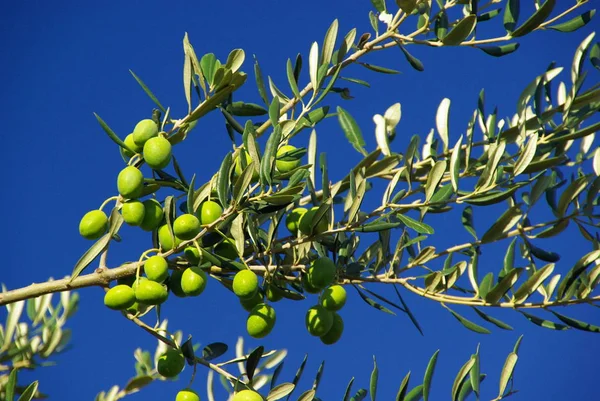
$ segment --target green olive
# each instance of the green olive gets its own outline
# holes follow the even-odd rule
[[[173,270],[171,274],[168,282],[169,290],[176,296],[182,298],[187,296],[183,290],[181,286],[183,271],[181,270]]]
[[[133,132],[125,137],[124,142],[126,146],[134,152],[131,152],[122,148],[121,149],[122,154],[126,157],[129,158],[133,157],[136,153],[140,153],[142,151],[143,147],[139,146],[134,142],[133,137]]]
[[[320,234],[328,230],[328,221],[326,216],[323,216],[312,230],[311,229],[315,215],[319,207],[313,207],[308,211],[301,216],[299,222],[298,226],[301,233],[307,235],[315,234]]]
[[[158,237],[159,243],[162,249],[166,251],[172,250],[174,247],[178,247],[182,241],[181,239],[176,236],[172,236],[170,231],[168,225],[165,224],[160,227],[158,231]]]
[[[140,226],[144,231],[151,231],[155,229],[162,221],[164,216],[164,212],[159,202],[155,199],[147,199],[142,202],[145,210],[144,214],[144,218]]]
[[[242,166],[241,157],[245,158],[244,159],[246,167],[247,166],[253,161],[249,153],[245,150],[244,150],[239,153],[239,154],[235,159],[235,164],[234,173],[236,176],[240,176],[242,174],[243,170]],[[259,177],[259,173],[258,171],[255,167],[254,170],[252,174],[252,182],[258,181]]]
[[[198,394],[194,391],[191,389],[187,388],[182,390],[181,390],[177,393],[175,401],[200,401],[200,398]]]
[[[168,276],[168,263],[166,259],[161,256],[156,255],[147,259],[144,265],[144,271],[146,276],[149,280],[154,281],[160,283],[164,282]]]
[[[340,315],[335,312],[332,312],[333,319],[332,326],[326,334],[320,336],[321,341],[325,344],[330,345],[335,343],[341,338],[344,328],[344,324],[343,320]]]
[[[300,165],[301,161],[300,159],[293,159],[289,156],[285,155],[298,149],[291,145],[285,145],[278,149],[276,156],[276,167],[279,172],[284,173],[289,172],[294,169]]]
[[[141,225],[144,219],[145,211],[145,207],[143,203],[137,200],[129,200],[123,204],[121,209],[121,213],[125,222],[126,223],[133,226],[137,226]]]
[[[275,310],[271,306],[264,304],[259,304],[253,308],[248,317],[247,322],[247,331],[249,335],[255,338],[262,338],[268,335],[272,330],[276,321],[276,317]]]
[[[134,304],[136,300],[135,295],[133,290],[130,286],[124,285],[118,285],[113,287],[106,292],[104,298],[104,304],[109,308],[115,310],[121,310],[126,309],[130,307]]]
[[[144,178],[142,172],[137,168],[132,166],[128,166],[121,171],[118,176],[117,181],[117,186],[119,194],[124,198],[129,199],[134,199],[140,197],[142,193],[143,189]]]
[[[169,141],[163,137],[155,137],[148,140],[144,145],[143,154],[146,164],[153,169],[158,170],[164,169],[170,163],[172,155],[172,147]]]
[[[327,309],[333,311],[337,311],[341,309],[346,303],[347,295],[346,291],[343,286],[339,285],[332,285],[324,290],[320,300],[321,305]]]
[[[208,278],[206,273],[199,267],[194,266],[184,270],[181,279],[181,288],[184,293],[188,296],[197,296],[201,294],[204,290],[207,284]]]
[[[136,300],[141,303],[149,305],[157,305],[162,303],[166,301],[168,297],[168,292],[166,288],[161,284],[157,282],[145,279],[147,280],[141,280],[137,283],[134,283],[134,288]]]
[[[191,265],[196,266],[200,264],[202,260],[202,255],[201,253],[195,245],[190,245],[185,248],[183,253],[185,258]]]
[[[197,214],[200,219],[202,225],[209,225],[213,223],[220,218],[223,212],[222,208],[217,202],[208,200],[201,204]]]
[[[191,214],[183,214],[176,219],[173,224],[173,229],[175,236],[184,240],[189,240],[195,237],[199,233],[201,228],[199,219],[195,215]]]
[[[287,216],[285,222],[287,228],[293,235],[297,235],[299,228],[299,223],[302,216],[308,211],[306,208],[299,207],[292,210]]]
[[[232,401],[263,401],[263,400],[262,396],[258,393],[254,391],[246,389],[245,389],[236,393],[233,397]]]
[[[256,274],[252,271],[248,269],[244,269],[236,273],[234,277],[232,286],[233,288],[233,292],[239,297],[245,299],[250,299],[254,297],[258,290],[258,279]]]
[[[233,260],[237,259],[239,255],[238,254],[236,245],[234,239],[228,238],[215,246],[214,250],[217,255],[222,257],[226,259]]]
[[[149,139],[158,135],[158,126],[153,120],[149,119],[145,119],[138,122],[135,127],[132,134],[133,136],[133,140],[137,146],[142,147]]]
[[[81,236],[87,239],[93,240],[102,237],[108,230],[108,217],[103,211],[99,210],[93,210],[86,213],[82,218],[79,225],[79,231]]]
[[[332,283],[335,278],[336,271],[336,267],[333,261],[326,257],[322,257],[313,261],[311,265],[307,271],[307,280],[313,288],[323,289]]]
[[[326,334],[331,328],[333,324],[333,312],[326,309],[320,305],[317,305],[312,307],[307,311],[305,321],[306,326],[309,333],[314,336],[322,336]]]
[[[181,351],[171,348],[170,348],[160,356],[157,361],[157,369],[158,373],[164,377],[171,378],[177,376],[183,369],[185,365],[185,359]]]

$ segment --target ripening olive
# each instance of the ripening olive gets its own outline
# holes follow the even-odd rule
[[[149,139],[158,135],[158,126],[153,120],[149,119],[145,119],[138,122],[134,128],[132,135],[133,135],[133,140],[137,146],[143,147],[144,145]]]
[[[93,240],[99,238],[103,235],[108,231],[108,217],[103,211],[99,210],[93,210],[86,213],[82,218],[79,225],[79,231],[81,236],[87,239]]]

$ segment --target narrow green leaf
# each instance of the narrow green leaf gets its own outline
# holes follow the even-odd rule
[[[460,387],[460,391],[457,400],[459,401],[463,401],[467,399],[469,395],[473,392],[473,388],[471,382],[465,380],[462,386]],[[480,374],[479,377],[479,383],[483,382],[487,376],[485,375],[487,374]]]
[[[443,149],[446,153],[448,149],[449,135],[448,131],[449,119],[449,110],[451,102],[449,98],[444,98],[438,107],[436,114],[436,127],[441,139],[443,144]]]
[[[562,32],[572,32],[586,25],[594,17],[596,10],[592,9],[587,11],[576,17],[565,22],[559,24],[548,26],[548,28]]]
[[[484,277],[479,285],[479,295],[482,299],[486,299],[485,298],[491,289],[493,285],[494,278],[494,274],[492,272],[488,272]]]
[[[579,195],[587,187],[589,180],[589,176],[582,176],[572,182],[565,190],[561,196],[558,203],[557,211],[558,217],[564,217],[569,206]]]
[[[448,46],[458,45],[464,41],[473,31],[476,25],[477,21],[476,15],[470,14],[457,23],[451,31],[446,34],[442,41],[443,45],[450,45]]]
[[[439,352],[441,350],[437,349],[434,353],[430,359],[427,366],[424,377],[423,382],[423,400],[428,401],[429,397],[431,384],[435,369]]]
[[[409,392],[406,396],[404,400],[405,401],[418,401],[422,398],[423,392],[423,385],[418,385]]]
[[[531,322],[541,327],[542,327],[554,330],[568,330],[569,328],[570,327],[560,324],[547,320],[538,317],[527,313],[522,311],[523,310],[517,310],[522,314]]]
[[[338,120],[341,127],[348,140],[355,149],[360,153],[366,156],[368,154],[364,148],[365,144],[362,133],[358,125],[352,116],[345,110],[338,106],[336,110],[337,110]]]
[[[571,287],[585,270],[593,263],[600,258],[600,250],[595,250],[588,253],[579,259],[576,263],[569,271],[561,283],[558,288],[557,295],[558,299],[563,299],[567,293],[568,294]]]
[[[480,206],[487,206],[501,202],[507,199],[519,189],[527,184],[526,182],[521,182],[514,185],[508,189],[504,191],[486,191],[485,193],[464,199],[464,202],[470,204]]]
[[[335,19],[330,26],[327,31],[324,39],[321,56],[321,63],[328,66],[331,61],[334,50],[338,32],[338,21],[339,20]]]
[[[356,62],[360,65],[370,70],[381,73],[388,74],[400,74],[400,71],[395,70],[375,65],[367,63],[361,62]]]
[[[424,67],[421,61],[408,52],[404,46],[402,45],[400,41],[396,40],[396,42],[398,46],[411,66],[416,70],[420,72],[424,71]]]
[[[425,201],[429,202],[437,188],[442,179],[447,167],[447,160],[438,160],[435,164],[429,173],[425,187],[425,191],[426,197]]]
[[[408,390],[408,385],[410,378],[411,372],[409,371],[402,381],[399,389],[396,396],[396,401],[403,401],[405,398],[406,394]]]
[[[281,130],[280,126],[277,126],[272,133],[267,141],[264,154],[260,165],[260,172],[261,182],[264,185],[272,185],[272,172],[275,161],[276,152],[281,141]]]
[[[129,70],[129,71],[134,78],[144,91],[150,98],[158,107],[164,115],[165,113],[166,115],[166,110],[155,96],[151,91],[139,77],[131,70]]]
[[[246,361],[245,368],[248,379],[252,381],[257,367],[264,352],[264,346],[259,346],[252,351],[249,355]]]
[[[233,49],[229,54],[225,66],[225,68],[234,72],[238,71],[242,65],[245,59],[245,53],[243,49]]]
[[[554,263],[550,263],[538,270],[524,283],[514,292],[513,298],[513,302],[517,304],[525,302],[529,296],[535,292],[540,285],[553,273],[554,267]]]
[[[265,105],[269,106],[270,104],[268,100],[267,93],[262,74],[258,61],[258,60],[255,56],[254,70],[256,83],[258,90],[259,94]]]
[[[229,347],[225,344],[220,342],[216,342],[210,344],[206,346],[202,349],[202,358],[207,361],[213,360],[226,353]]]
[[[503,23],[506,30],[509,34],[515,30],[517,26],[518,21],[520,12],[520,0],[508,0],[505,10]]]
[[[416,220],[412,218],[407,215],[404,215],[399,213],[395,215],[399,219],[408,227],[419,233],[424,234],[434,234],[434,229],[427,224]]]
[[[486,243],[492,242],[498,239],[503,237],[523,216],[521,211],[518,205],[517,205],[510,208],[503,213],[498,219],[486,232],[482,237],[481,242]]]
[[[512,37],[520,37],[526,35],[534,30],[548,18],[552,11],[555,5],[556,0],[546,0],[523,24],[514,30],[511,34]]]
[[[600,333],[600,327],[578,320],[562,315],[554,311],[550,310],[550,312],[556,316],[561,321],[569,326],[579,330],[597,333]]]
[[[305,366],[307,362],[308,355],[306,353],[301,364],[296,372],[295,376],[293,380],[292,384],[296,387],[303,373]],[[287,395],[286,401],[287,399],[288,401],[293,391]]]
[[[286,396],[291,393],[294,389],[295,385],[291,383],[283,383],[278,385],[271,389],[269,393],[266,398],[266,401],[276,401]]]
[[[131,153],[135,153],[133,150],[128,147],[127,146],[101,118],[95,113],[94,114],[94,115],[101,126],[110,139],[122,148],[131,152]]]
[[[259,105],[252,103],[247,103],[240,101],[236,102],[233,102],[227,106],[226,110],[232,115],[237,116],[260,116],[268,114],[268,110]]]
[[[291,60],[289,58],[287,61],[286,67],[286,71],[289,85],[296,99],[300,99],[301,98],[300,93],[294,74]]]
[[[75,265],[71,275],[70,282],[71,282],[80,275],[80,274],[96,257],[100,255],[109,243],[112,236],[108,233],[103,236],[88,249],[80,258]]]
[[[31,401],[35,395],[37,391],[39,383],[37,380],[36,380],[26,387],[21,394],[21,395],[18,400],[19,401]]]
[[[502,369],[500,377],[498,399],[503,398],[507,386],[512,376],[518,359],[518,355],[512,351],[508,356]]]
[[[317,373],[315,379],[313,383],[312,389],[316,392],[318,389],[319,384],[321,380],[324,369],[325,363],[325,361],[322,361],[318,368]]]
[[[510,43],[505,45],[495,46],[477,46],[477,48],[483,51],[487,54],[491,56],[497,57],[501,57],[512,53],[516,51],[520,47],[520,43]]]
[[[375,357],[373,357],[373,361],[374,365],[371,375],[370,380],[370,393],[371,401],[376,401],[377,388],[379,372],[376,361]]]
[[[382,12],[386,11],[385,4],[385,0],[371,0],[371,2],[377,11],[381,13]]]
[[[450,167],[451,181],[452,187],[456,193],[458,190],[458,185],[460,170],[460,156],[463,136],[461,135],[459,139],[452,150],[450,162]]]
[[[280,103],[279,99],[276,95],[273,99],[269,108],[269,116],[271,123],[273,127],[279,125],[280,109]]]
[[[504,296],[513,286],[517,281],[524,268],[514,268],[506,273],[506,274],[488,293],[485,298],[485,301],[492,304],[497,304]]]
[[[221,204],[224,208],[229,204],[228,201],[230,186],[230,174],[232,163],[232,155],[229,151],[223,160],[217,176],[217,191],[219,200]]]
[[[524,148],[516,162],[513,171],[513,175],[516,176],[522,173],[532,161],[535,155],[537,147],[538,137],[538,133],[536,132],[530,136],[526,146]]]
[[[252,180],[254,173],[254,160],[242,171],[242,173],[237,179],[234,185],[233,194],[234,203],[239,204],[244,195],[244,193],[249,186]]]
[[[507,324],[500,320],[486,314],[474,307],[472,307],[477,314],[483,319],[488,322],[493,324],[499,328],[506,330],[513,330],[513,327]]]
[[[471,357],[461,368],[457,374],[453,383],[452,390],[451,395],[452,393],[452,400],[457,400],[461,384],[462,384],[464,379],[468,375],[472,368],[475,363],[475,358]]]
[[[354,382],[355,378],[353,377],[350,381],[347,386],[344,394],[343,401],[349,401],[350,393],[352,386]]]
[[[187,53],[184,58],[183,77],[183,81],[185,98],[188,105],[188,114],[191,113],[192,108],[191,97],[192,75],[192,62],[190,57]]]
[[[422,336],[423,335],[424,335],[422,330],[416,318],[408,306],[403,299],[396,285],[394,285],[394,289],[402,305],[405,312],[406,312],[414,326],[415,326]]]
[[[509,245],[505,254],[503,262],[503,268],[499,275],[499,277],[506,275],[506,274],[514,268],[514,255],[516,244],[517,238],[513,238],[513,239]]]
[[[445,308],[464,326],[468,329],[477,333],[484,334],[490,334],[491,332],[487,329],[483,327],[478,325],[471,321],[465,318],[459,314],[452,310],[444,304],[440,304]]]
[[[313,42],[309,54],[309,73],[310,81],[314,90],[318,90],[318,79],[319,57],[319,47],[317,42]]]
[[[370,88],[370,84],[367,82],[366,81],[354,78],[342,77],[340,77],[340,79],[345,80],[349,82],[355,83],[366,87]]]
[[[479,398],[480,394],[480,359],[479,354],[477,349],[477,352],[474,356],[475,361],[469,373],[469,381],[465,380],[461,387],[465,387],[470,385],[478,398]],[[457,395],[457,401],[460,397],[460,391]]]
[[[473,210],[471,206],[467,206],[462,212],[461,221],[464,228],[477,240],[478,238],[475,231],[474,227],[473,218]]]
[[[364,301],[369,305],[376,309],[381,311],[392,315],[396,315],[395,313],[372,299],[368,297],[356,286],[354,286],[354,287],[363,301]]]
[[[5,389],[5,393],[6,401],[14,401],[15,387],[16,389],[17,379],[17,374],[18,370],[16,369],[12,369],[9,374],[8,380],[7,380]]]
[[[313,401],[315,397],[316,393],[315,391],[311,389],[304,392],[298,399],[298,401]]]

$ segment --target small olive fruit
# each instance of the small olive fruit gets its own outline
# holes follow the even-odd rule
[[[175,401],[200,401],[200,396],[194,391],[191,389],[188,388],[181,390],[177,393]]]
[[[190,264],[195,266],[199,265],[202,260],[202,255],[198,249],[195,245],[190,245],[185,248],[183,253],[185,258]]]
[[[199,233],[201,228],[199,219],[195,215],[191,214],[184,214],[175,219],[173,225],[173,229],[175,236],[183,240],[188,240],[193,238]]]
[[[263,400],[262,396],[258,393],[254,391],[246,389],[243,390],[238,392],[233,396],[233,397],[232,401],[263,401]]]
[[[276,156],[276,167],[278,171],[282,173],[286,173],[294,169],[300,165],[301,161],[300,159],[292,159],[292,157],[286,155],[298,149],[291,145],[285,145],[278,149]]]
[[[145,279],[147,280],[141,280],[138,282],[134,283],[133,287],[135,294],[136,300],[141,303],[149,305],[157,305],[162,303],[166,301],[168,297],[168,292],[166,288],[161,284],[157,282]]]
[[[244,309],[248,312],[251,312],[253,308],[260,304],[264,302],[263,298],[263,294],[262,294],[259,289],[256,293],[252,298],[248,299],[239,298],[240,303]]]
[[[308,278],[308,274],[303,274],[301,280],[302,285],[305,291],[311,294],[317,294],[322,290],[320,289],[315,287],[309,282]]]
[[[147,199],[142,202],[144,206],[145,211],[143,220],[140,226],[144,231],[151,231],[155,229],[161,222],[164,216],[164,212],[159,202],[155,199]]]
[[[273,328],[276,320],[275,310],[270,306],[266,304],[259,304],[253,308],[248,317],[247,322],[247,331],[249,335],[255,338],[262,338],[269,334]]]
[[[173,237],[170,232],[168,225],[165,224],[160,227],[158,231],[158,240],[162,249],[167,251],[179,246],[182,240],[176,236]]]
[[[222,214],[223,210],[221,206],[216,202],[208,200],[201,204],[197,213],[198,216],[202,225],[209,225],[216,221]]]
[[[328,332],[320,337],[321,340],[324,344],[329,345],[336,343],[340,339],[344,329],[344,324],[343,320],[340,315],[335,312],[332,312],[333,317],[333,321],[332,326]]]
[[[320,257],[312,262],[307,272],[307,279],[310,284],[315,288],[322,289],[326,287],[332,283],[335,277],[336,271],[336,267],[333,261],[327,257]]]
[[[181,287],[183,271],[181,270],[173,270],[170,276],[168,283],[169,290],[176,296],[182,298],[187,296]]]
[[[159,374],[160,374],[164,377],[171,378],[177,376],[183,369],[185,365],[185,359],[181,351],[171,348],[166,351],[158,358],[156,367]]]
[[[126,157],[131,158],[134,154],[139,153],[142,151],[143,147],[140,146],[135,143],[133,139],[133,132],[125,137],[124,142],[126,146],[134,152],[131,152],[122,148],[121,147],[122,152]]]
[[[233,280],[233,292],[239,297],[245,299],[249,299],[255,296],[255,295],[258,290],[258,279],[256,274],[252,271],[248,269],[244,269],[236,273]]]
[[[201,294],[204,290],[206,286],[208,278],[205,272],[201,268],[194,266],[184,270],[181,277],[181,288],[184,293],[188,296],[197,296]]]
[[[166,138],[162,137],[155,137],[150,139],[144,144],[143,155],[145,161],[151,169],[159,170],[164,169],[170,163],[172,155],[172,147],[169,141]]]
[[[217,255],[222,257],[226,259],[233,260],[238,258],[238,254],[237,249],[235,242],[232,238],[228,238],[215,246],[214,250]]]
[[[324,232],[328,230],[328,221],[326,216],[322,217],[311,232],[311,227],[317,211],[319,207],[313,207],[308,211],[301,216],[298,225],[300,232],[306,235],[315,234],[319,234]]]
[[[243,157],[245,162],[245,166],[247,166],[253,161],[249,153],[245,150],[243,150],[235,159],[235,165],[234,172],[236,176],[240,176],[242,174],[243,170],[242,166],[241,157]],[[259,178],[259,173],[256,168],[255,168],[252,174],[252,180],[253,182],[258,180]]]
[[[79,225],[79,231],[81,236],[87,239],[93,240],[99,238],[107,232],[108,228],[108,217],[103,211],[99,210],[93,210],[86,213],[82,218]]]
[[[287,228],[293,235],[297,235],[299,228],[299,222],[302,216],[308,211],[306,208],[299,207],[292,210],[286,217],[285,223]]]
[[[144,219],[145,213],[145,207],[143,203],[137,200],[129,200],[122,205],[121,213],[125,222],[126,223],[133,226],[137,226],[141,225]]]
[[[149,139],[158,135],[158,126],[153,120],[149,119],[145,119],[138,122],[134,128],[132,135],[134,136],[132,138],[136,145],[143,147],[144,145]]]
[[[167,279],[168,275],[168,263],[166,259],[161,256],[156,255],[147,259],[144,265],[144,271],[146,276],[149,280],[161,283]]]
[[[323,293],[320,300],[321,305],[327,309],[333,311],[337,311],[341,309],[346,303],[347,295],[346,291],[343,286],[339,285],[333,285],[326,288]]]
[[[322,336],[326,334],[331,328],[333,324],[333,312],[326,309],[320,305],[315,305],[308,310],[306,314],[305,324],[309,333],[314,336]]]
[[[130,199],[137,198],[142,195],[144,178],[142,173],[137,167],[129,166],[122,169],[117,178],[117,185],[118,191],[121,196],[125,198]]]
[[[283,298],[283,294],[284,294],[283,290],[279,288],[276,284],[272,283],[269,283],[265,285],[265,294],[267,299],[272,302],[277,302]]]
[[[115,310],[121,310],[126,309],[132,306],[135,302],[135,296],[134,292],[132,288],[126,285],[118,285],[108,290],[105,294],[104,300],[104,304],[109,308]]]

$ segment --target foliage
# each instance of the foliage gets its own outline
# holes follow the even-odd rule
[[[407,291],[439,303],[467,329],[486,335],[490,328],[513,329],[487,312],[495,308],[510,308],[538,326],[556,330],[574,329],[597,332],[599,327],[568,317],[553,308],[581,304],[597,305],[600,264],[598,197],[600,189],[600,147],[592,148],[599,123],[592,121],[600,108],[600,89],[597,83],[586,88],[584,65],[600,68],[600,48],[592,33],[576,48],[569,79],[553,87],[563,69],[552,64],[523,90],[512,117],[503,119],[496,108],[490,113],[482,91],[465,132],[454,145],[449,140],[450,99],[442,100],[435,115],[435,126],[423,141],[415,134],[401,153],[392,146],[402,114],[399,102],[373,117],[377,149],[367,150],[363,132],[349,111],[338,106],[334,113],[325,102],[332,93],[350,99],[350,89],[338,85],[369,83],[344,75],[352,64],[387,75],[398,71],[361,61],[367,54],[398,47],[411,67],[420,73],[426,67],[410,51],[411,47],[469,46],[498,58],[518,50],[518,38],[547,28],[567,33],[586,25],[595,13],[590,10],[566,22],[562,19],[587,2],[580,1],[553,17],[558,2],[546,0],[526,17],[520,14],[520,0],[493,1],[481,6],[478,1],[397,0],[394,7],[382,0],[372,0],[374,10],[369,16],[373,31],[359,36],[354,28],[341,37],[337,19],[331,24],[322,42],[313,42],[306,59],[301,55],[285,64],[289,88],[280,89],[254,60],[254,79],[263,105],[233,99],[235,93],[247,80],[244,50],[234,49],[223,63],[211,53],[198,57],[186,34],[184,38],[184,89],[188,110],[182,118],[175,118],[135,73],[131,74],[156,105],[151,117],[136,125],[131,138],[117,135],[99,115],[95,115],[103,130],[119,147],[127,168],[119,176],[119,194],[109,198],[79,226],[83,236],[96,240],[77,262],[70,277],[1,293],[0,304],[8,306],[8,319],[2,330],[0,355],[3,371],[31,368],[66,346],[69,336],[62,326],[76,308],[76,295],[70,296],[68,290],[92,286],[108,287],[117,280],[133,288],[135,298],[110,293],[112,307],[160,341],[153,361],[148,351],[135,351],[137,375],[122,388],[116,386],[98,395],[97,401],[118,400],[161,377],[153,366],[168,346],[181,351],[196,373],[197,364],[209,368],[209,400],[215,372],[230,395],[242,389],[258,390],[269,384],[266,400],[289,399],[305,369],[306,358],[292,382],[276,384],[286,351],[265,352],[262,346],[246,354],[240,339],[233,361],[211,362],[228,351],[225,343],[210,344],[201,350],[179,332],[170,332],[159,308],[168,296],[200,296],[209,277],[233,292],[235,276],[248,268],[261,278],[260,289],[238,276],[240,301],[250,312],[256,337],[266,336],[276,322],[275,308],[263,313],[262,302],[272,305],[281,297],[299,301],[336,283],[354,289],[367,304],[386,313],[403,312],[420,332],[421,327],[400,292]],[[233,147],[209,181],[197,186],[195,175],[182,171],[175,157],[177,149],[210,112],[221,113]],[[325,153],[318,154],[317,125],[326,118],[337,118],[344,135],[363,159],[342,178],[332,182]],[[122,240],[118,232],[124,223],[141,226],[140,235],[147,235],[149,245],[138,261],[108,268],[105,260],[111,244]],[[591,250],[562,273],[555,272],[561,256],[544,248],[544,239],[560,235],[570,225],[576,225]],[[435,227],[427,222],[430,214],[461,212],[463,226],[474,240],[446,248],[440,247]],[[452,400],[464,400],[473,392],[478,398],[482,380],[478,348],[458,371],[451,392]],[[401,382],[397,400],[427,400],[438,353],[434,353],[421,383],[409,389],[410,372]],[[507,244],[502,269],[480,276],[478,269],[483,247],[498,243]],[[332,311],[320,306],[307,317],[307,325],[325,341],[333,325]],[[502,369],[497,400],[513,395],[512,378],[521,338]],[[375,399],[379,374],[375,359],[369,389],[352,390],[351,381],[343,400]],[[5,398],[11,400],[10,392],[37,395],[37,381],[27,388],[16,386],[16,372],[0,377]],[[150,280],[143,277],[146,261],[157,256],[167,259],[170,276],[158,273]],[[494,207],[504,207],[496,222],[483,231],[475,230],[474,218]],[[479,39],[488,21],[500,21],[505,29],[501,36]],[[309,401],[315,398],[324,365],[320,365],[312,388],[303,391],[297,400]],[[362,208],[365,196],[382,196],[381,206],[369,211]],[[381,296],[373,287],[393,285],[399,301]],[[309,148],[287,147],[298,134],[309,134]],[[549,208],[552,219],[538,221],[534,210]],[[387,181],[385,192],[376,195],[371,182]],[[26,300],[31,327],[19,321]],[[151,325],[142,319],[155,309],[159,320]],[[61,292],[61,304],[51,307],[52,292]],[[515,266],[516,251],[529,263]],[[472,318],[462,315],[465,306],[473,310]],[[308,82],[301,79],[303,66],[308,69]],[[237,362],[240,374],[226,370]],[[524,309],[542,310],[544,316]]]

